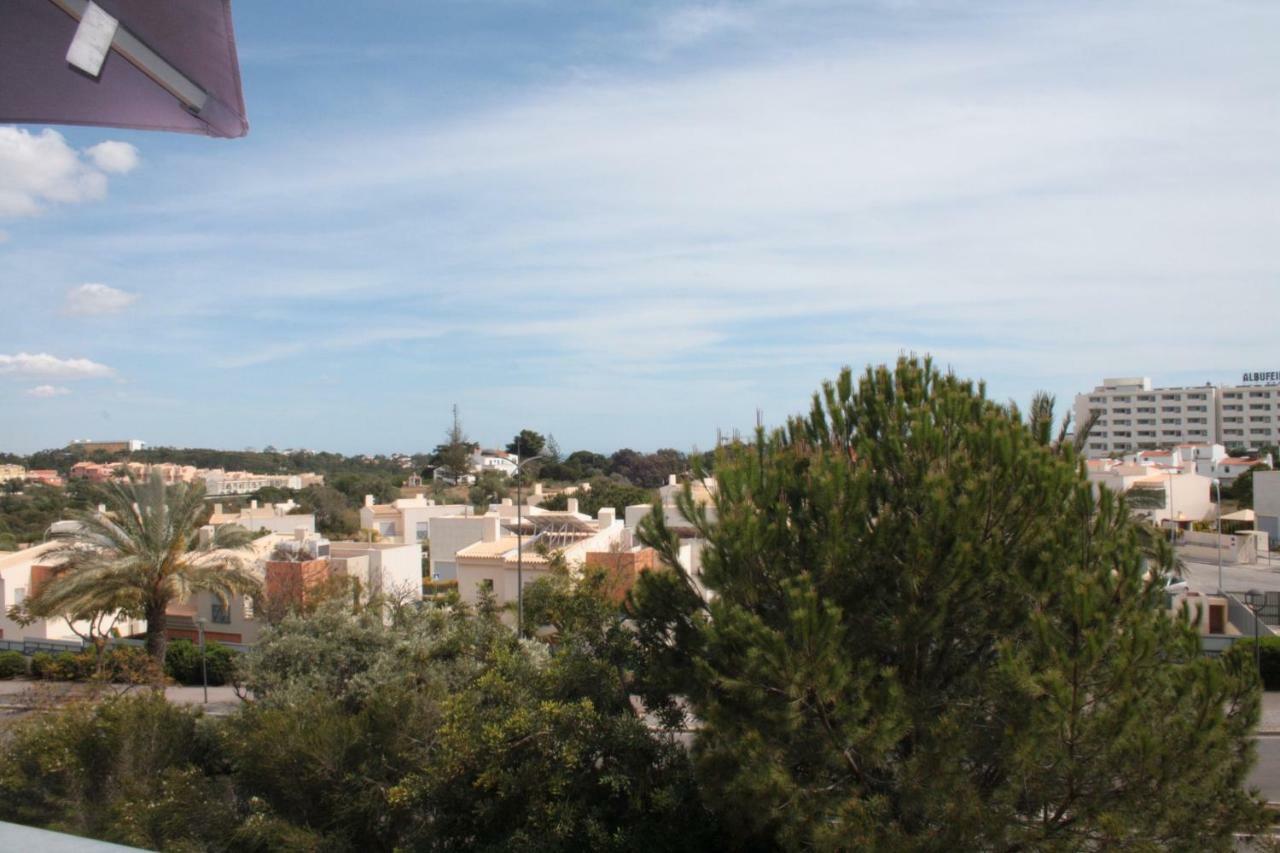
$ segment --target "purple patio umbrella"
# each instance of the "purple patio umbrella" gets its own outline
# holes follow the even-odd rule
[[[228,138],[244,136],[248,129],[228,0],[0,0],[0,123],[75,124],[186,132]]]

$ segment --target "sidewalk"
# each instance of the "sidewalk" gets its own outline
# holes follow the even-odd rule
[[[51,703],[64,701],[75,696],[90,693],[91,686],[82,683],[15,679],[0,681],[0,708],[11,711],[27,707],[33,708]],[[242,703],[231,686],[208,687],[208,704],[203,701],[203,687],[174,685],[166,688],[165,696],[171,703],[201,707],[207,714],[224,715],[232,712]],[[127,689],[125,685],[111,685],[111,689],[121,692]],[[145,687],[133,687],[135,691],[147,690]]]
[[[1274,691],[1265,691],[1262,695],[1262,703],[1260,719],[1257,732],[1264,735],[1280,735],[1280,692]]]

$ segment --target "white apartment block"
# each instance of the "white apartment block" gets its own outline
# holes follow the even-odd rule
[[[1182,444],[1220,444],[1230,447],[1247,447],[1280,443],[1280,382],[1269,384],[1215,385],[1155,388],[1148,377],[1107,378],[1091,392],[1076,395],[1074,412],[1077,428],[1088,422],[1095,411],[1099,415],[1085,446],[1085,455],[1090,458],[1100,458],[1147,448],[1172,447]]]
[[[382,541],[401,544],[426,542],[429,537],[429,523],[432,519],[468,515],[471,507],[464,504],[436,504],[434,500],[420,496],[398,499],[389,504],[375,504],[373,495],[366,495],[360,511],[360,524],[362,529],[376,531]]]

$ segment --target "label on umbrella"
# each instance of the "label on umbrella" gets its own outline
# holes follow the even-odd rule
[[[89,2],[82,16],[66,56],[67,63],[94,77],[98,77],[115,35],[119,22],[93,2]]]

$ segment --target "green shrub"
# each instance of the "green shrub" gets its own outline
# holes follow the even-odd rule
[[[145,648],[134,646],[122,646],[110,648],[107,666],[111,681],[119,683],[148,683],[154,680],[152,659]]]
[[[198,712],[168,703],[161,695],[147,691],[97,702],[78,702],[18,721],[7,735],[3,760],[0,764],[0,819],[41,825],[143,848],[192,851],[228,849],[209,842],[235,824],[234,800],[225,777],[207,775],[203,769],[217,753],[216,732],[201,723]]]
[[[1264,690],[1280,690],[1280,635],[1260,638],[1260,672]],[[1248,638],[1236,642],[1232,647],[1230,654],[1244,656],[1250,660],[1254,659],[1255,654],[1254,639]]]
[[[190,641],[185,639],[171,640],[167,646],[165,657],[165,667],[166,675],[182,684],[189,684],[198,682],[200,675],[200,655],[198,647]]]
[[[167,648],[165,666],[167,675],[182,684],[187,685],[202,684],[201,652],[199,646],[189,640],[181,639],[170,642]],[[235,653],[229,648],[216,642],[207,642],[205,646],[205,654],[209,685],[216,686],[225,684],[232,680],[235,662]]]
[[[32,656],[29,667],[30,674],[34,677],[39,678],[45,678],[53,660],[53,656],[49,653],[45,652],[38,652]]]
[[[35,654],[31,659],[30,671],[33,676],[49,680],[60,680],[69,681],[88,677],[93,671],[93,653],[76,653],[65,651],[54,654],[43,652]]]
[[[27,673],[27,661],[21,653],[13,651],[0,652],[0,679],[9,679]]]

